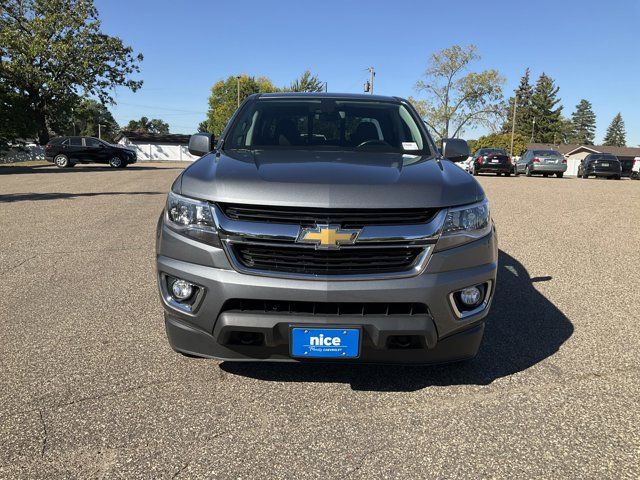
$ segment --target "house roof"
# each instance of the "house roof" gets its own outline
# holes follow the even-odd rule
[[[636,157],[640,156],[640,147],[618,147],[612,146],[592,145],[570,144],[562,144],[558,145],[539,143],[531,143],[526,148],[535,150],[538,149],[553,149],[558,151],[564,155],[568,155],[581,150],[585,150],[594,153],[607,153],[624,157]]]
[[[145,132],[141,132],[129,130],[123,130],[116,136],[115,141],[117,142],[124,137],[131,141],[137,142],[185,145],[189,142],[190,135],[182,134],[158,134]]]

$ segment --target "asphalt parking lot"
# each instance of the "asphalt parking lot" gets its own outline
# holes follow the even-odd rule
[[[0,269],[3,283],[0,298],[0,478],[462,478],[640,478],[640,249],[640,181],[479,176],[490,199],[501,249],[497,292],[480,355],[469,363],[430,367],[252,364],[232,364],[185,358],[173,352],[166,341],[154,275],[154,228],[167,191],[182,165],[143,164],[117,171],[93,166],[62,170],[53,168],[0,168]]]

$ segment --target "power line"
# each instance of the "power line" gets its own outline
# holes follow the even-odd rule
[[[164,107],[160,107],[156,105],[150,105],[136,104],[124,102],[117,102],[116,105],[122,105],[140,107],[145,108],[149,108],[159,110],[165,110],[170,111],[187,113],[202,114],[206,114],[206,112],[204,111],[187,110]]]

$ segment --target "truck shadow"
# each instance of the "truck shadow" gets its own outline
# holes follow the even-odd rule
[[[374,391],[415,391],[426,387],[469,384],[486,385],[497,379],[522,371],[553,355],[573,333],[573,326],[569,319],[552,303],[534,288],[534,283],[553,280],[548,276],[531,278],[525,268],[515,259],[501,250],[499,254],[499,265],[497,287],[490,314],[487,319],[483,343],[476,358],[470,361],[446,365],[424,366],[309,364],[245,363],[224,362],[220,366],[225,372],[267,381],[288,382],[316,382],[349,383],[353,390]]]

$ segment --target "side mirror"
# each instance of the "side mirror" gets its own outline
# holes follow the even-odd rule
[[[442,156],[454,162],[460,162],[465,160],[469,157],[470,153],[469,147],[466,141],[461,139],[442,139]]]
[[[213,134],[209,133],[198,133],[191,136],[189,140],[188,150],[190,154],[198,156],[202,156],[212,151],[215,145],[215,139]]]

